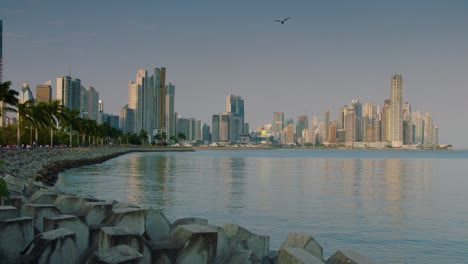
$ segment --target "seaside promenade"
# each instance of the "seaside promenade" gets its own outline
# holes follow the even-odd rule
[[[0,209],[0,263],[205,263],[373,263],[365,257],[355,252],[339,250],[327,260],[324,259],[322,247],[312,236],[300,233],[290,233],[279,250],[269,250],[269,236],[255,234],[235,224],[226,224],[221,227],[209,225],[207,219],[195,218],[183,218],[170,223],[158,208],[146,208],[122,202],[63,192],[54,186],[60,172],[75,167],[97,163],[132,152],[195,151],[188,147],[97,147],[95,148],[43,148],[0,151],[0,178],[6,182],[9,192],[9,197],[2,197]]]

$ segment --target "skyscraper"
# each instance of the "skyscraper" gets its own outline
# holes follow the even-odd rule
[[[308,120],[307,116],[306,115],[302,115],[298,117],[298,120],[296,126],[296,133],[297,137],[302,137],[302,131],[307,128],[309,127]]]
[[[402,89],[402,74],[395,74],[391,79],[391,96],[390,100],[391,114],[391,127],[392,131],[391,138],[391,143],[393,147],[401,147],[403,144],[403,112]]]
[[[220,115],[219,138],[219,141],[222,142],[228,142],[230,141],[230,137],[231,127],[230,128],[231,122],[231,115],[233,115],[229,112],[225,112]]]
[[[279,135],[282,131],[284,127],[284,113],[282,112],[274,112],[273,115],[273,131],[275,135],[275,140],[277,140],[279,139]]]
[[[358,99],[354,99],[353,98],[351,106],[352,105],[354,109],[355,119],[355,141],[361,141],[363,140],[362,125],[362,105],[359,101]]]
[[[211,141],[214,142],[219,142],[220,140],[220,115],[212,115],[212,126]]]
[[[327,109],[325,112],[325,116],[324,120],[326,128],[325,129],[325,138],[324,138],[327,142],[329,138],[329,131],[330,115],[330,111]]]
[[[235,137],[229,141],[234,142],[238,140],[238,136],[236,135],[241,135],[244,131],[244,124],[245,120],[244,111],[244,101],[240,96],[234,95],[228,95],[226,99],[226,112],[229,112],[233,114],[233,117],[231,121],[232,123],[231,125],[232,129],[236,129],[235,133],[230,137]],[[239,122],[239,125],[235,125],[236,122]]]
[[[4,21],[0,20],[0,82],[3,82],[3,22]]]
[[[356,140],[356,120],[355,109],[352,105],[346,109],[345,126],[345,141],[347,145],[353,146],[353,144]]]
[[[23,83],[22,88],[19,93],[19,102],[23,104],[24,103],[28,101],[30,101],[34,100],[33,96],[28,83]]]
[[[80,111],[81,105],[80,101],[81,97],[80,95],[81,91],[81,79],[73,78],[69,76],[57,77],[57,100],[60,100],[62,105],[70,109],[75,109]]]
[[[99,104],[99,93],[92,87],[86,88],[82,86],[81,87],[81,116],[84,118],[88,118],[92,120],[98,120]]]
[[[392,129],[391,122],[392,112],[390,99],[386,99],[382,108],[382,117],[381,121],[382,121],[381,127],[381,131],[382,135],[381,137],[383,142],[391,142],[391,127]]]
[[[43,85],[37,85],[36,90],[36,96],[35,101],[36,103],[43,102],[47,103],[51,101],[52,99],[52,91],[51,82],[49,81],[51,83],[47,83]]]
[[[165,120],[166,116],[165,111],[166,113],[166,87],[165,83],[166,77],[166,69],[165,67],[161,67],[159,71],[159,86],[157,98],[158,98],[158,106],[157,113],[158,117],[157,118],[158,122],[157,126],[158,128],[167,127],[166,125],[166,121]]]
[[[121,108],[119,118],[119,126],[123,133],[131,132],[135,131],[133,127],[135,123],[134,118],[134,110],[128,107],[128,105],[125,105],[125,106]]]
[[[164,110],[165,116],[164,118],[165,122],[164,127],[166,127],[167,131],[167,137],[169,140],[170,136],[176,136],[175,131],[175,112],[174,114],[175,108],[174,102],[175,92],[175,87],[176,86],[171,83],[169,83],[169,84],[165,86],[165,112]]]

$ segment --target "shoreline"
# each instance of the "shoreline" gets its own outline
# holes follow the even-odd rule
[[[39,260],[39,263],[111,263],[106,261],[111,259],[116,263],[292,263],[312,262],[314,263],[374,263],[356,252],[339,250],[325,261],[322,247],[312,236],[301,233],[290,232],[280,249],[270,251],[269,236],[253,233],[235,224],[226,224],[221,227],[209,225],[207,219],[197,218],[187,218],[177,219],[171,224],[159,209],[147,208],[112,200],[108,201],[92,197],[63,192],[54,186],[59,173],[68,169],[101,162],[133,152],[166,152],[195,151],[196,148],[182,147],[98,147],[94,148],[73,148],[18,150],[4,151],[0,152],[1,167],[0,176],[6,183],[11,195],[8,199],[2,196],[0,210],[0,258],[8,263],[26,263]]]

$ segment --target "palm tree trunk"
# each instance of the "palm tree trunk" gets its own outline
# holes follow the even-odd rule
[[[72,128],[70,125],[70,143],[69,147],[73,146],[72,145]]]
[[[17,141],[18,149],[21,145],[21,130],[20,132],[21,123],[19,118],[18,116],[17,131]]]
[[[53,147],[53,128],[51,128],[50,132],[51,130],[50,137],[50,147]]]
[[[35,146],[38,146],[39,145],[38,138],[38,129],[36,126],[35,131]]]

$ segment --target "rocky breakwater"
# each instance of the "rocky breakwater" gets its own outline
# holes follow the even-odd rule
[[[356,252],[338,251],[325,261],[322,248],[313,237],[300,233],[290,233],[278,251],[270,251],[268,236],[255,234],[235,224],[226,224],[222,227],[210,225],[206,219],[194,218],[179,219],[171,223],[159,209],[141,207],[116,201],[102,200],[98,198],[66,193],[52,186],[55,181],[48,178],[55,177],[61,171],[69,168],[100,161],[135,150],[114,148],[85,150],[55,150],[21,151],[2,153],[0,159],[4,161],[1,174],[8,184],[11,194],[10,198],[2,198],[0,209],[0,263],[201,263],[326,263],[330,264],[349,263],[373,263]]]

